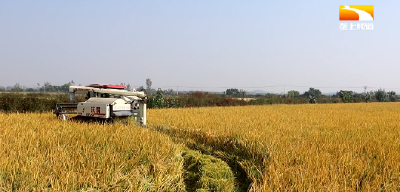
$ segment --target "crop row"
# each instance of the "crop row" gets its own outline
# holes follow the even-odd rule
[[[0,117],[0,191],[78,191],[82,190],[109,191],[185,191],[182,168],[184,162],[181,148],[164,135],[139,128],[134,128],[120,124],[106,125],[95,123],[81,123],[60,121],[50,114],[46,113],[6,114],[2,113]]]
[[[250,187],[257,191],[341,191],[374,191],[383,190],[396,191],[400,190],[400,135],[400,103],[363,103],[357,104],[281,105],[261,106],[171,109],[149,110],[148,125],[153,129],[170,135],[186,145],[225,158],[226,162],[235,161],[246,171],[247,176],[253,183]]]

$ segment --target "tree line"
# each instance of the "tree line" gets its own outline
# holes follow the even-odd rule
[[[69,86],[74,85],[75,85],[75,82],[73,80],[60,86],[58,85],[53,85],[49,82],[46,82],[42,84],[38,83],[37,82],[37,87],[34,88],[30,87],[26,87],[22,86],[18,83],[11,87],[0,87],[0,91],[5,92],[5,91],[14,92],[65,92],[65,93],[69,91]]]
[[[158,89],[155,94],[148,94],[147,104],[149,108],[172,108],[195,107],[230,106],[262,105],[279,104],[295,104],[318,103],[343,103],[366,102],[382,102],[397,101],[397,97],[393,91],[386,92],[385,90],[381,89],[362,94],[349,91],[342,90],[331,96],[321,94],[318,89],[311,89],[301,94],[295,91],[290,91],[285,95],[271,94],[257,95],[249,100],[234,96],[229,91],[221,94],[210,93],[206,92],[193,92],[177,95],[166,95],[163,90]],[[0,95],[0,112],[46,112],[54,110],[55,103],[69,103],[69,96],[65,93],[58,94],[42,93],[38,92],[34,93],[1,92]],[[76,102],[81,102],[86,100],[84,95],[77,95]]]
[[[279,100],[279,103],[303,103],[306,101],[309,103],[314,103],[321,102],[325,103],[330,102],[340,102],[347,103],[380,101],[378,102],[397,101],[398,97],[394,91],[385,91],[384,89],[380,89],[363,93],[359,93],[348,90],[342,90],[338,91],[333,95],[325,95],[318,89],[310,87],[309,89],[303,93],[295,90],[291,90],[284,94],[275,94],[271,93],[263,94],[250,94],[241,89],[233,88],[227,89],[222,93],[217,95],[224,97],[240,98],[251,97],[258,99],[260,103],[263,103],[262,98],[267,99],[267,103],[275,103]],[[42,84],[38,83],[36,88],[26,88],[17,83],[12,87],[6,90],[4,87],[0,87],[1,92],[9,91],[12,92],[54,92],[67,93],[69,90],[69,86],[76,84],[72,79],[71,81],[59,86],[60,85],[52,85],[49,81]],[[139,91],[144,91],[151,97],[158,98],[160,101],[160,92],[162,96],[172,96],[178,94],[177,90],[170,89],[164,90],[159,89],[155,90],[152,86],[153,84],[151,79],[147,78],[146,81],[146,86],[141,86],[134,89]],[[124,85],[126,90],[133,90],[134,88],[129,84],[124,83],[120,83],[120,85]]]

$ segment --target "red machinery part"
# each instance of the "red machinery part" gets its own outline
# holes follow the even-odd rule
[[[110,89],[125,89],[125,86],[121,85],[114,85],[98,84],[91,84],[87,87],[101,88]]]

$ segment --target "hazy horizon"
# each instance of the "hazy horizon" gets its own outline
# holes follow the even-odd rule
[[[382,88],[389,90],[400,91],[400,76],[396,76],[400,68],[399,48],[400,40],[400,26],[396,25],[400,18],[394,17],[400,2],[354,1],[301,1],[217,1],[116,1],[27,1],[0,1],[0,86],[12,86],[16,83],[29,87],[37,87],[37,83],[49,82],[55,85],[61,85],[73,80],[78,84],[104,83],[111,84],[128,83],[134,87],[145,86],[145,78],[151,78],[154,88],[189,90],[220,91],[229,88],[243,89],[247,91],[258,90],[273,92],[280,92],[292,90],[304,91],[311,87],[319,88],[322,92],[333,92],[343,89],[363,92],[366,85],[370,91]],[[339,5],[374,5],[374,31],[339,31],[339,11]],[[351,23],[368,23],[360,21]]]

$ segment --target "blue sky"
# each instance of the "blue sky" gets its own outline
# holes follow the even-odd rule
[[[399,23],[400,17],[396,16],[400,6],[400,1],[260,1],[227,0],[213,1],[209,0],[199,1],[168,0],[160,1],[74,1],[0,1],[0,86],[13,85],[17,83],[33,88],[38,83],[49,82],[56,85],[61,85],[72,80],[79,84],[102,83],[112,84],[124,82],[136,86],[145,85],[145,79],[150,78],[153,82],[153,87],[172,88],[179,86],[181,90],[200,90],[221,91],[230,87],[242,88],[249,91],[256,89],[277,92],[283,91],[283,85],[288,89],[303,91],[310,87],[316,87],[325,93],[345,89],[363,91],[363,85],[376,89],[380,87],[400,92],[400,27]],[[374,31],[339,31],[339,5],[374,5]]]

